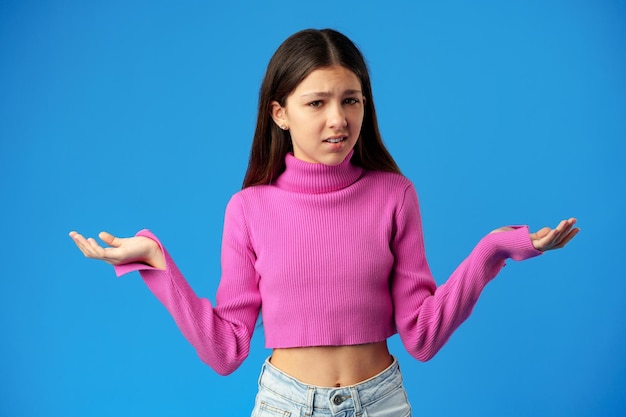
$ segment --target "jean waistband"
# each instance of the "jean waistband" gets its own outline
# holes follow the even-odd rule
[[[352,408],[358,411],[364,407],[389,393],[402,385],[402,377],[397,359],[394,357],[391,365],[380,373],[366,380],[351,386],[335,387],[321,387],[304,383],[278,369],[271,364],[269,358],[264,363],[259,380],[259,386],[270,391],[274,394],[294,403],[306,407],[310,407],[314,409],[330,409],[335,413],[344,408]]]

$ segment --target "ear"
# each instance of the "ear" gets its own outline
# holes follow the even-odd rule
[[[272,101],[270,105],[270,114],[276,125],[283,129],[288,126],[286,114],[286,109],[280,105],[279,101]]]

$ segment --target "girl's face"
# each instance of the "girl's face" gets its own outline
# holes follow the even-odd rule
[[[272,102],[271,115],[277,125],[289,129],[295,157],[306,162],[334,165],[340,164],[354,147],[360,134],[364,113],[364,97],[359,79],[353,72],[341,66],[333,66],[315,70],[306,77],[287,98],[283,107],[276,101]]]

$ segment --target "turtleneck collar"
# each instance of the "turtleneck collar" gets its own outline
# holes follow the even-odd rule
[[[303,193],[316,194],[331,192],[345,188],[357,181],[360,177],[363,171],[361,167],[353,165],[350,161],[354,151],[352,150],[340,164],[331,166],[318,163],[309,163],[296,158],[292,153],[287,154],[285,159],[286,169],[275,181],[275,185],[280,188],[285,190]]]

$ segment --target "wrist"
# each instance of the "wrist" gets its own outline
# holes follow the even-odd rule
[[[141,236],[142,240],[144,240],[145,246],[144,256],[141,262],[158,269],[165,269],[166,267],[165,259],[161,248],[158,242],[148,237]]]
[[[522,226],[516,225],[514,226],[507,226],[501,229],[509,229],[499,233],[492,233],[486,236],[488,243],[491,247],[491,253],[503,259],[510,258],[518,261],[527,259],[544,253],[537,249],[532,240],[527,226]]]

